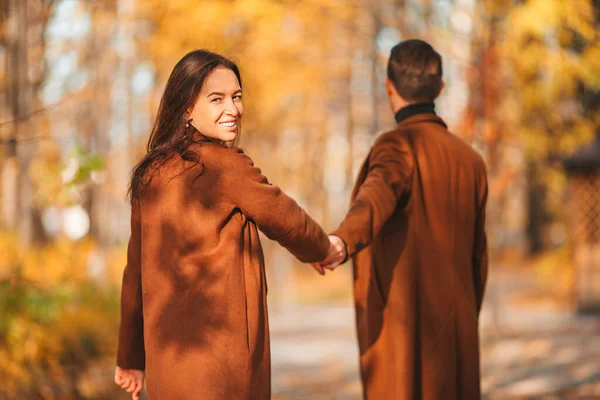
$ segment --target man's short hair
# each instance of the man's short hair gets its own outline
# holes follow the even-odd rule
[[[393,84],[400,96],[405,100],[413,102],[431,102],[438,96],[442,83],[442,58],[429,44],[421,40],[414,39],[401,42],[392,48],[387,69],[387,76]]]

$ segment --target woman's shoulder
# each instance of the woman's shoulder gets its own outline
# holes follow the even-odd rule
[[[147,168],[144,178],[144,183],[147,185],[159,185],[171,179],[175,176],[181,173],[182,170],[186,169],[186,163],[179,154],[172,154],[168,156],[154,161]]]
[[[196,145],[198,150],[196,150],[200,156],[200,161],[212,165],[228,169],[235,169],[242,168],[249,165],[254,166],[253,162],[250,157],[244,153],[243,149],[236,147],[229,147],[213,144],[203,144]]]

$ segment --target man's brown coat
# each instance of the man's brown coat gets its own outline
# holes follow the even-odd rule
[[[388,399],[401,400],[427,399],[432,400],[476,400],[480,398],[478,320],[487,274],[487,255],[485,225],[487,190],[486,169],[481,157],[459,138],[449,133],[443,121],[433,114],[419,114],[402,121],[395,130],[381,135],[376,141],[360,172],[353,192],[350,210],[338,229],[334,233],[346,242],[350,258],[354,258],[356,320],[360,351],[361,374],[366,398],[374,400]]]

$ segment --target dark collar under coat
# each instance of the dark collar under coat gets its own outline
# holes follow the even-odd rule
[[[395,119],[398,125],[403,125],[415,122],[435,122],[440,124],[447,128],[447,126],[443,120],[435,113],[435,107],[434,103],[417,103],[402,108],[395,113]]]
[[[395,113],[395,119],[398,125],[399,124],[406,119],[418,114],[431,114],[436,115],[435,111],[435,107],[434,103],[415,103],[417,104],[412,104],[404,107],[399,110]]]

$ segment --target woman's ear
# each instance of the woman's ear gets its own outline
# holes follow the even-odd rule
[[[194,108],[194,104],[191,104],[187,109],[184,114],[184,116],[186,120],[190,120],[192,118],[191,116]]]

